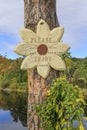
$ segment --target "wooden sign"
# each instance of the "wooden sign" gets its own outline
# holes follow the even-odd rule
[[[21,68],[21,69],[26,70],[30,69],[37,68],[37,70],[40,76],[43,76],[41,77],[46,78],[48,76],[50,69],[50,65],[53,69],[58,70],[65,70],[66,68],[65,64],[61,57],[64,53],[69,49],[71,48],[67,45],[61,42],[60,41],[62,37],[64,32],[64,28],[62,27],[57,27],[55,28],[51,31],[48,24],[43,20],[40,20],[39,24],[38,22],[36,33],[29,29],[21,29],[20,32],[21,36],[23,40],[23,42],[17,45],[14,50],[17,54],[24,56],[26,56],[22,63]]]

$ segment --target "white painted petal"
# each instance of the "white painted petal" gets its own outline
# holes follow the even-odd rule
[[[14,53],[15,52],[20,55],[27,56],[31,54],[31,53],[34,54],[36,53],[36,50],[37,46],[33,44],[33,45],[26,43],[22,43],[18,44],[14,49]]]
[[[40,21],[37,26],[37,34],[43,41],[46,37],[47,39],[49,34],[50,34],[50,30],[49,26],[44,20],[40,20]]]
[[[58,27],[54,28],[51,32],[49,36],[51,38],[51,42],[54,42],[52,43],[60,41],[62,37],[64,32],[64,28],[62,27]]]
[[[32,30],[28,29],[20,29],[20,34],[22,38],[24,41],[25,42],[31,43],[35,43],[37,41],[38,37]]]
[[[27,56],[23,61],[21,67],[22,70],[27,70],[31,69],[36,68],[36,67],[38,63],[37,59],[36,61],[36,56]]]
[[[47,62],[43,61],[42,63],[42,61],[38,64],[37,69],[37,70],[40,76],[43,76],[41,77],[46,78],[48,76],[50,69],[50,68]]]
[[[60,70],[61,71],[66,69],[66,67],[64,61],[60,58],[62,57],[60,57],[55,54],[56,55],[51,55],[51,60],[49,60],[49,62],[50,66],[56,70]]]
[[[56,44],[49,45],[49,53],[52,54],[56,54],[60,56],[66,53],[70,48],[70,46],[66,44],[62,43],[58,42],[60,43],[54,43]]]

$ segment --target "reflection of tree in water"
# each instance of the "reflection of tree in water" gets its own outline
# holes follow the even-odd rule
[[[20,93],[14,92],[16,93],[11,92],[11,93],[4,92],[0,92],[0,107],[5,110],[10,110],[11,114],[13,118],[13,121],[18,122],[19,119],[23,125],[23,126],[27,126],[27,93]]]
[[[8,93],[9,92],[0,91],[0,108],[4,110],[10,110],[11,116],[12,114],[13,120],[14,122],[18,122],[18,120],[20,120],[22,124],[22,125],[26,127],[27,125],[27,93],[20,92],[22,93],[18,92],[20,93],[15,92],[14,94],[14,92]],[[87,107],[86,105],[85,112],[85,116],[87,116]],[[85,99],[86,101],[87,103],[87,99]]]

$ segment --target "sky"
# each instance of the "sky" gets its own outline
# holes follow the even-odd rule
[[[57,0],[57,14],[60,25],[61,26],[63,26],[65,31],[62,39],[63,42],[69,44],[71,47],[70,51],[73,58],[74,57],[83,58],[87,57],[87,0]],[[24,5],[23,0],[0,0],[0,54],[4,56],[6,56],[11,59],[14,59],[20,56],[16,55],[13,50],[16,45],[21,42],[21,38],[19,32],[20,28],[23,28],[24,26]]]
[[[14,122],[12,116],[11,118],[11,114],[10,111],[8,111],[0,110],[0,130],[27,130],[27,128],[24,128],[19,120],[16,122]]]

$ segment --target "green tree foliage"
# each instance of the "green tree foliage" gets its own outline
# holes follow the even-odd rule
[[[0,87],[5,88],[3,89],[8,88],[9,88],[9,87],[13,89],[17,89],[17,87],[20,88],[20,86],[24,87],[22,86],[27,86],[27,72],[26,71],[22,71],[20,68],[22,60],[22,58],[19,58],[15,60],[8,59],[5,57],[0,56]]]
[[[13,88],[15,88],[15,84],[18,84],[20,86],[24,86],[24,83],[27,83],[27,73],[26,71],[22,71],[20,68],[20,66],[22,62],[22,60],[24,59],[20,58],[14,60],[8,59],[5,57],[0,55],[0,88],[2,85],[2,88],[8,88],[10,86],[12,87],[11,83],[12,85],[13,83]],[[67,54],[64,54],[63,58],[65,61],[67,70],[66,68],[66,71],[64,73],[67,77],[67,80],[75,85],[77,85],[75,84],[79,85],[79,87],[83,88],[87,88],[87,58],[82,59],[80,58],[72,58],[70,53],[65,53]],[[64,72],[60,72],[62,73]]]
[[[50,90],[49,88],[47,98],[40,106],[39,104],[36,108],[40,118],[42,121],[42,127],[46,130],[85,130],[84,125],[83,127],[82,116],[84,113],[84,109],[85,103],[84,98],[82,92],[78,86],[74,86],[68,82],[67,82],[66,78],[62,77],[61,79],[61,77],[53,81],[53,82],[50,86]],[[75,129],[73,124],[76,119],[78,121],[78,125]]]
[[[70,70],[71,76],[72,74],[72,83],[75,84],[79,85],[79,87],[86,88],[87,88],[87,58],[82,59],[72,58],[73,64]]]
[[[66,71],[63,73],[61,74],[65,74],[67,76],[67,80],[75,85],[77,85],[82,88],[87,88],[87,58],[82,59],[84,58],[72,58],[70,54],[71,53],[66,53],[63,57],[64,61],[65,59],[66,67]]]

